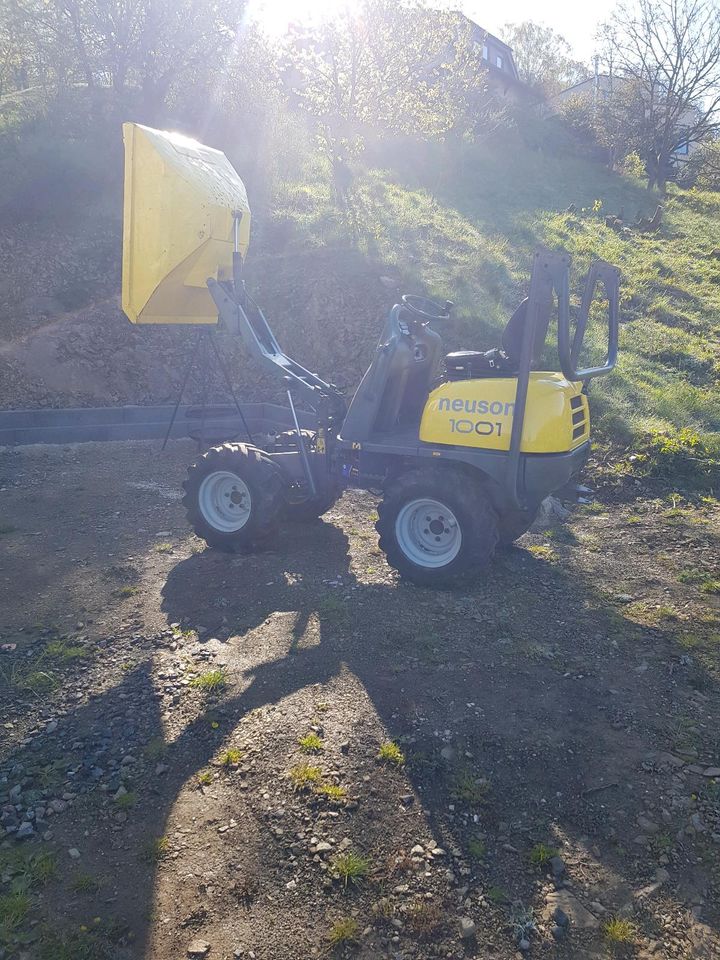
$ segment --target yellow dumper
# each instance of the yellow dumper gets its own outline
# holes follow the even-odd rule
[[[188,469],[184,500],[191,526],[211,546],[227,550],[246,549],[271,536],[282,520],[309,520],[326,512],[348,485],[382,491],[376,526],[388,562],[404,576],[420,584],[443,586],[472,575],[491,560],[498,546],[510,543],[529,528],[542,500],[552,492],[571,498],[590,448],[589,382],[615,367],[618,345],[619,274],[616,268],[598,259],[591,266],[578,314],[570,320],[569,257],[564,251],[537,250],[527,295],[510,318],[497,347],[444,354],[436,326],[448,321],[453,303],[407,294],[390,309],[371,364],[348,405],[339,390],[282,353],[263,313],[244,288],[241,265],[249,245],[250,211],[244,186],[223,153],[176,134],[125,123],[125,211],[123,255],[123,308],[131,322],[218,325],[241,337],[249,355],[286,388],[288,406],[277,414],[276,430],[210,448]],[[601,365],[579,366],[592,301],[600,284],[607,302],[607,354]],[[536,369],[554,313],[557,317],[558,370]]]

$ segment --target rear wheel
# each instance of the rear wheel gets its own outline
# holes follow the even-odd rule
[[[499,522],[499,543],[501,547],[510,547],[517,540],[528,531],[536,519],[538,507],[527,511],[515,511],[502,515]]]
[[[189,521],[196,534],[213,547],[231,551],[251,547],[265,540],[273,534],[282,511],[283,497],[283,479],[276,465],[258,448],[240,443],[229,443],[211,448],[192,466],[183,485],[185,492],[183,499]]]
[[[410,471],[389,482],[379,507],[376,528],[380,536],[380,547],[385,552],[388,563],[413,582],[428,586],[448,586],[470,577],[491,559],[498,541],[498,517],[481,484],[473,482],[466,474],[450,469],[419,469]]]

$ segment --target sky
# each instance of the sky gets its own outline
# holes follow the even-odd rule
[[[505,23],[530,19],[551,27],[570,43],[578,60],[589,61],[594,51],[593,39],[598,23],[607,17],[614,4],[611,0],[600,0],[599,5],[583,0],[531,0],[503,0],[499,3],[489,3],[482,0],[457,0],[457,7],[486,29],[502,38],[502,28]],[[250,0],[249,16],[258,20],[269,33],[279,36],[285,32],[290,21],[305,21],[327,17],[347,5],[352,6],[352,0]],[[447,3],[441,5],[456,6]]]

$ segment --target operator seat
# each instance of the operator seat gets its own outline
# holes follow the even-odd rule
[[[503,332],[501,346],[484,352],[468,350],[457,351],[447,354],[445,358],[445,372],[448,380],[515,376],[518,372],[523,339],[526,327],[528,298],[524,298],[518,306],[510,318]],[[532,361],[536,362],[544,344],[551,313],[552,302],[549,298],[543,305],[538,318]]]

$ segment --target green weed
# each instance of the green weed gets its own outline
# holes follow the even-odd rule
[[[322,770],[318,767],[304,763],[291,768],[288,775],[294,787],[295,791],[299,792],[307,790],[319,784],[322,778]]]
[[[356,883],[367,877],[370,871],[371,864],[370,859],[352,851],[348,850],[334,856],[331,862],[332,869],[337,876],[343,881],[343,885],[347,887],[348,883]]]
[[[306,753],[318,753],[322,751],[324,747],[322,738],[316,733],[312,731],[297,740],[302,751]]]
[[[334,922],[328,933],[328,939],[332,947],[334,947],[357,942],[359,938],[360,928],[358,923],[353,917],[345,917]]]
[[[612,944],[619,945],[626,945],[634,942],[637,934],[636,928],[633,922],[628,919],[622,918],[612,918],[604,923],[603,928],[603,934],[606,940]]]
[[[487,851],[485,842],[479,838],[471,838],[468,842],[468,854],[474,859],[479,861],[484,859]]]
[[[381,744],[378,753],[378,759],[383,762],[399,766],[405,765],[405,757],[400,747],[393,741],[388,741]]]
[[[347,792],[345,788],[339,785],[328,783],[321,783],[315,788],[315,792],[330,801],[338,804],[347,798]]]
[[[161,836],[150,840],[145,844],[142,851],[143,859],[149,862],[158,862],[164,859],[167,855],[170,849],[169,840],[166,836]]]
[[[137,796],[134,792],[128,791],[115,797],[115,803],[119,810],[124,811],[132,809],[137,804]]]
[[[228,676],[226,671],[221,668],[211,670],[207,671],[197,676],[191,681],[190,686],[205,693],[215,693],[223,691],[228,686]]]
[[[534,845],[529,854],[529,861],[532,866],[541,869],[547,869],[553,857],[558,856],[558,850],[548,846],[542,842]]]
[[[231,767],[239,764],[243,755],[239,749],[233,748],[228,748],[220,754],[219,761],[220,765],[224,767]]]
[[[453,798],[463,803],[474,805],[482,804],[487,798],[490,787],[486,779],[478,776],[470,768],[461,768],[454,776],[451,783],[451,794]]]

